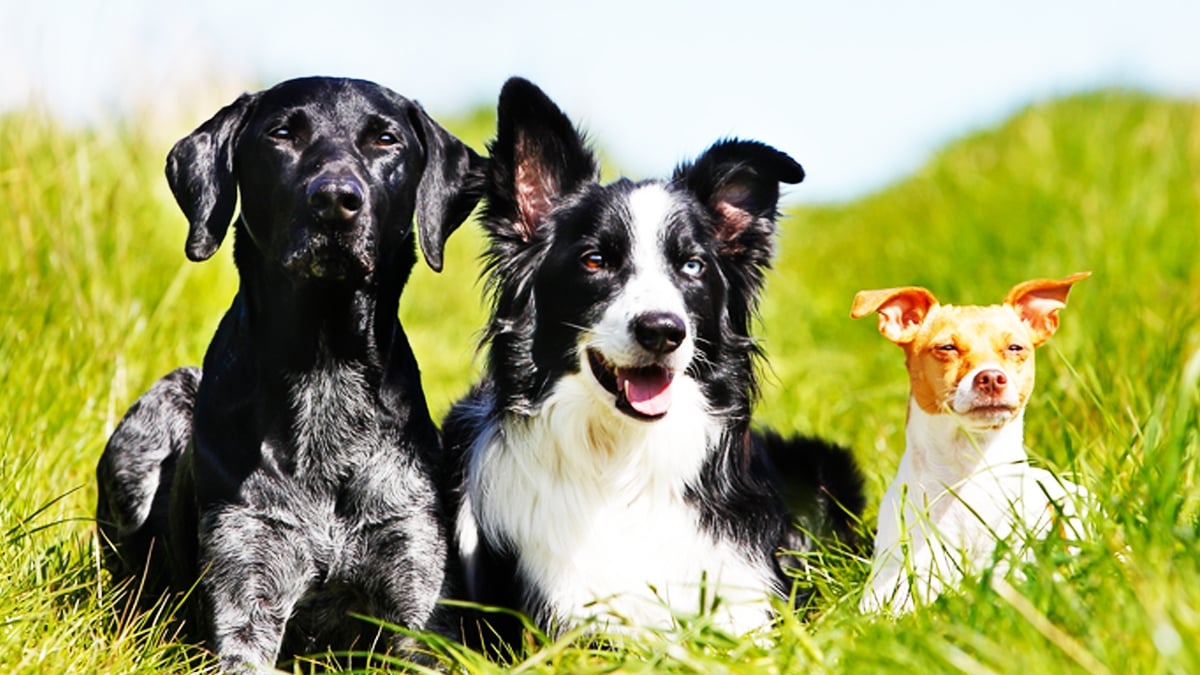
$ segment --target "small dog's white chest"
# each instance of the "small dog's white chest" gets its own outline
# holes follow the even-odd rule
[[[998,574],[1006,574],[1010,563],[1026,557],[1030,550],[1023,545],[1031,538],[1045,537],[1052,526],[1060,525],[1066,538],[1078,538],[1083,532],[1077,509],[1087,491],[1048,472],[1028,466],[1019,425],[982,443],[979,464],[957,481],[947,481],[944,475],[935,475],[934,468],[944,468],[949,462],[932,463],[915,459],[926,454],[912,441],[921,435],[909,432],[910,443],[898,472],[881,503],[870,584],[860,604],[864,610],[877,610],[889,605],[894,612],[908,611],[919,602],[929,601],[967,574],[977,573],[995,562]],[[998,561],[994,554],[1000,541],[1015,548]]]

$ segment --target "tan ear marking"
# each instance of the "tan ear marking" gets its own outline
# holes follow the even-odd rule
[[[860,318],[874,311],[879,314],[878,329],[886,338],[898,344],[904,344],[911,341],[930,310],[938,304],[936,297],[923,287],[904,287],[876,290],[865,290],[857,293],[852,304],[851,318]]]
[[[1021,319],[1032,330],[1035,346],[1040,346],[1056,332],[1059,325],[1059,310],[1066,306],[1067,297],[1073,284],[1091,275],[1091,272],[1081,272],[1059,279],[1035,279],[1016,284],[1006,295],[1004,303],[1013,309]]]

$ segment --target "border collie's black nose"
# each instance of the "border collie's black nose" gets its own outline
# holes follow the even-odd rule
[[[634,319],[633,326],[634,335],[638,343],[647,350],[657,354],[666,354],[672,352],[679,347],[686,336],[686,326],[682,318],[672,313],[664,312],[651,312],[639,316]]]
[[[307,202],[319,219],[329,223],[347,223],[353,220],[362,208],[365,200],[363,187],[356,178],[342,176],[327,176],[314,179],[307,189]]]

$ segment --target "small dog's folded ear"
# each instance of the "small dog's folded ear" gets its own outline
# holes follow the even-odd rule
[[[1023,282],[1013,287],[1005,297],[1004,303],[1013,309],[1025,324],[1032,330],[1035,346],[1040,346],[1056,332],[1059,325],[1059,310],[1066,306],[1067,297],[1073,284],[1089,276],[1091,272],[1080,272],[1058,280],[1048,279],[1037,279]]]
[[[851,310],[851,317],[857,319],[874,312],[879,314],[878,326],[880,333],[893,342],[903,345],[912,341],[928,313],[938,302],[931,292],[921,287],[903,287],[899,288],[860,291],[855,296]]]
[[[234,145],[259,95],[245,94],[224,107],[190,134],[177,142],[167,155],[166,176],[175,199],[189,221],[189,231],[185,251],[190,260],[199,262],[210,258],[221,244],[233,217],[237,201],[237,187],[233,165]]]
[[[483,194],[485,184],[487,161],[436,122],[414,101],[411,116],[414,128],[420,136],[424,146],[426,157],[425,167],[417,189],[416,210],[421,248],[427,264],[435,271],[442,271],[445,243],[453,232],[467,219]]]
[[[494,236],[525,242],[531,241],[557,201],[586,182],[598,180],[598,165],[583,136],[555,103],[539,87],[524,79],[515,77],[508,80],[501,91],[497,112],[497,136],[489,146],[492,165],[489,179],[486,223]]]

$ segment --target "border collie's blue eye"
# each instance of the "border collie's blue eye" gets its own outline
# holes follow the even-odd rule
[[[599,251],[593,250],[589,250],[584,253],[580,259],[582,266],[589,271],[598,271],[606,267],[606,262],[604,257]]]
[[[698,258],[691,258],[684,262],[679,269],[680,273],[686,276],[695,278],[700,276],[704,270],[704,262]]]

